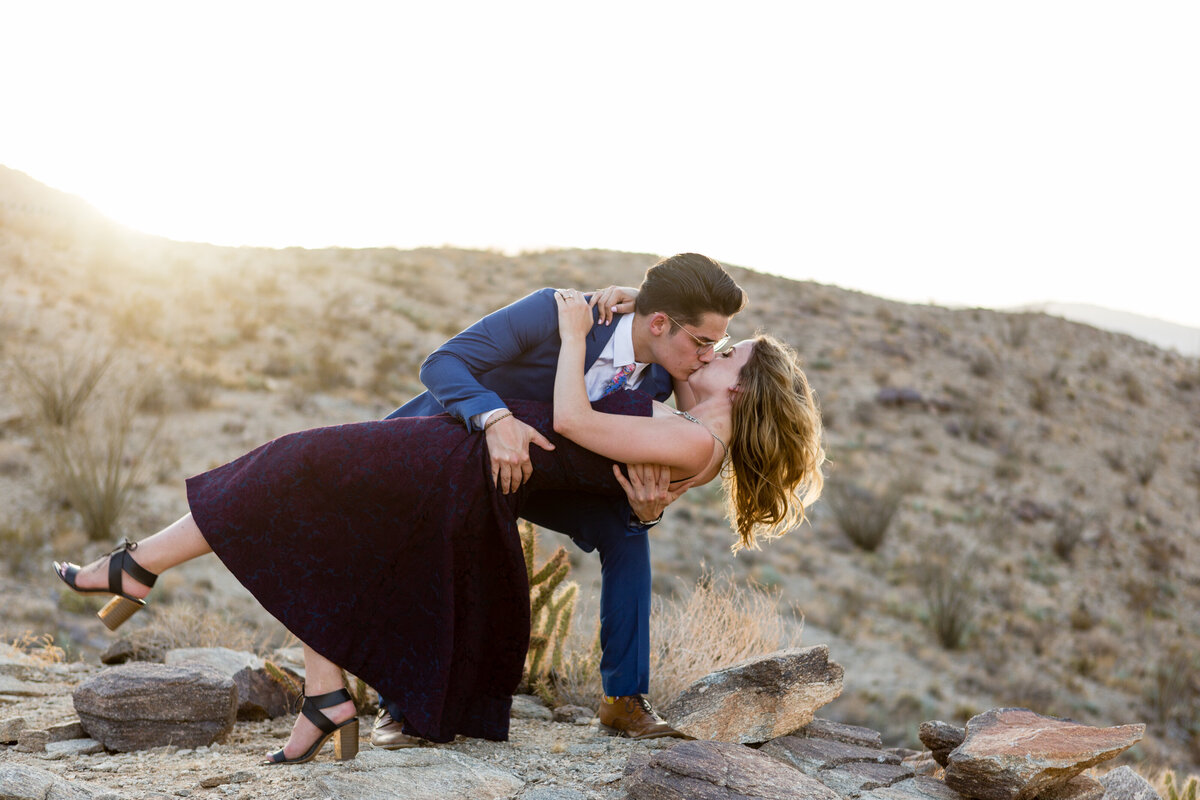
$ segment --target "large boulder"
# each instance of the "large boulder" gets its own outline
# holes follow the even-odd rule
[[[1037,714],[1027,709],[1005,708],[986,712],[968,720],[964,742],[950,753],[945,774],[945,784],[961,793],[982,800],[1027,800],[1066,783],[1089,767],[1114,757],[1138,742],[1144,734],[1145,726],[1141,724],[1099,728]]]
[[[299,696],[267,672],[263,660],[254,654],[221,647],[203,648],[181,648],[168,651],[164,657],[164,663],[171,666],[193,663],[205,664],[214,668],[231,678],[236,686],[238,695],[237,720],[259,720],[288,715],[299,711]]]
[[[841,800],[833,790],[787,765],[746,746],[725,742],[703,741],[688,741],[654,754],[624,779],[623,785],[630,800],[742,800],[749,797],[764,800]]]
[[[842,691],[843,667],[829,660],[827,645],[789,649],[745,661],[710,674],[692,684],[661,711],[677,730],[697,739],[745,743],[764,742],[793,732],[811,723],[816,709],[838,697]]]
[[[78,685],[73,695],[75,709],[87,734],[110,750],[125,752],[169,745],[184,747],[205,746],[224,737],[233,728],[237,707],[237,692],[232,679],[213,668],[202,664],[169,665],[137,662],[106,669]]]

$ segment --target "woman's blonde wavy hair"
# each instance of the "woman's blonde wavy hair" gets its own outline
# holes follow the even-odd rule
[[[825,459],[821,414],[795,350],[774,337],[760,333],[754,337],[752,354],[739,372],[738,391],[732,410],[732,433],[723,481],[730,513],[739,540],[731,547],[734,553],[743,548],[758,548],[759,541],[777,538],[806,520],[806,510],[819,496],[824,482],[821,467]]]

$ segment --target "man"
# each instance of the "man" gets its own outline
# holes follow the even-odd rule
[[[665,470],[643,465],[630,467],[631,480],[620,479],[628,496],[627,501],[585,493],[539,492],[527,499],[524,516],[533,523],[569,535],[584,551],[598,550],[601,560],[601,673],[604,692],[599,711],[600,723],[634,739],[678,735],[654,712],[645,698],[649,682],[650,559],[647,530],[687,485],[666,493]],[[505,493],[515,492],[532,473],[529,446],[554,447],[540,433],[507,412],[502,397],[551,401],[560,342],[553,289],[543,289],[487,316],[443,344],[421,365],[421,380],[429,390],[393,412],[388,418],[450,413],[473,430],[484,430],[495,484]],[[672,394],[672,379],[680,384],[728,344],[728,321],[745,306],[745,294],[717,262],[699,254],[679,254],[652,265],[633,299],[633,314],[594,311],[606,323],[593,326],[588,338],[585,379],[592,402],[621,387],[638,388],[662,401]],[[420,741],[402,732],[402,720],[393,720],[382,704],[371,738],[376,746],[391,748],[412,746]]]

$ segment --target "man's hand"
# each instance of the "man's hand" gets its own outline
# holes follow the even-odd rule
[[[548,451],[556,448],[539,431],[510,415],[496,422],[486,429],[485,436],[491,460],[491,471],[493,482],[505,495],[514,492],[532,475],[533,467],[529,454],[529,446],[531,442]]]
[[[618,465],[613,467],[615,477],[626,493],[631,509],[639,521],[646,522],[656,521],[668,506],[695,484],[694,479],[689,479],[673,490],[670,487],[670,468],[664,465],[646,464],[630,464],[626,466],[629,474],[628,480],[623,476]]]
[[[589,303],[590,307],[599,307],[599,314],[598,323],[606,325],[611,324],[614,315],[633,312],[638,290],[632,287],[611,286],[593,292]]]

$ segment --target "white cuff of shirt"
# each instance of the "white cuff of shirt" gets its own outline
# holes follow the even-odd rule
[[[506,410],[503,406],[489,411],[474,415],[471,418],[471,422],[476,429],[481,430],[490,418],[491,416],[500,411]]]

